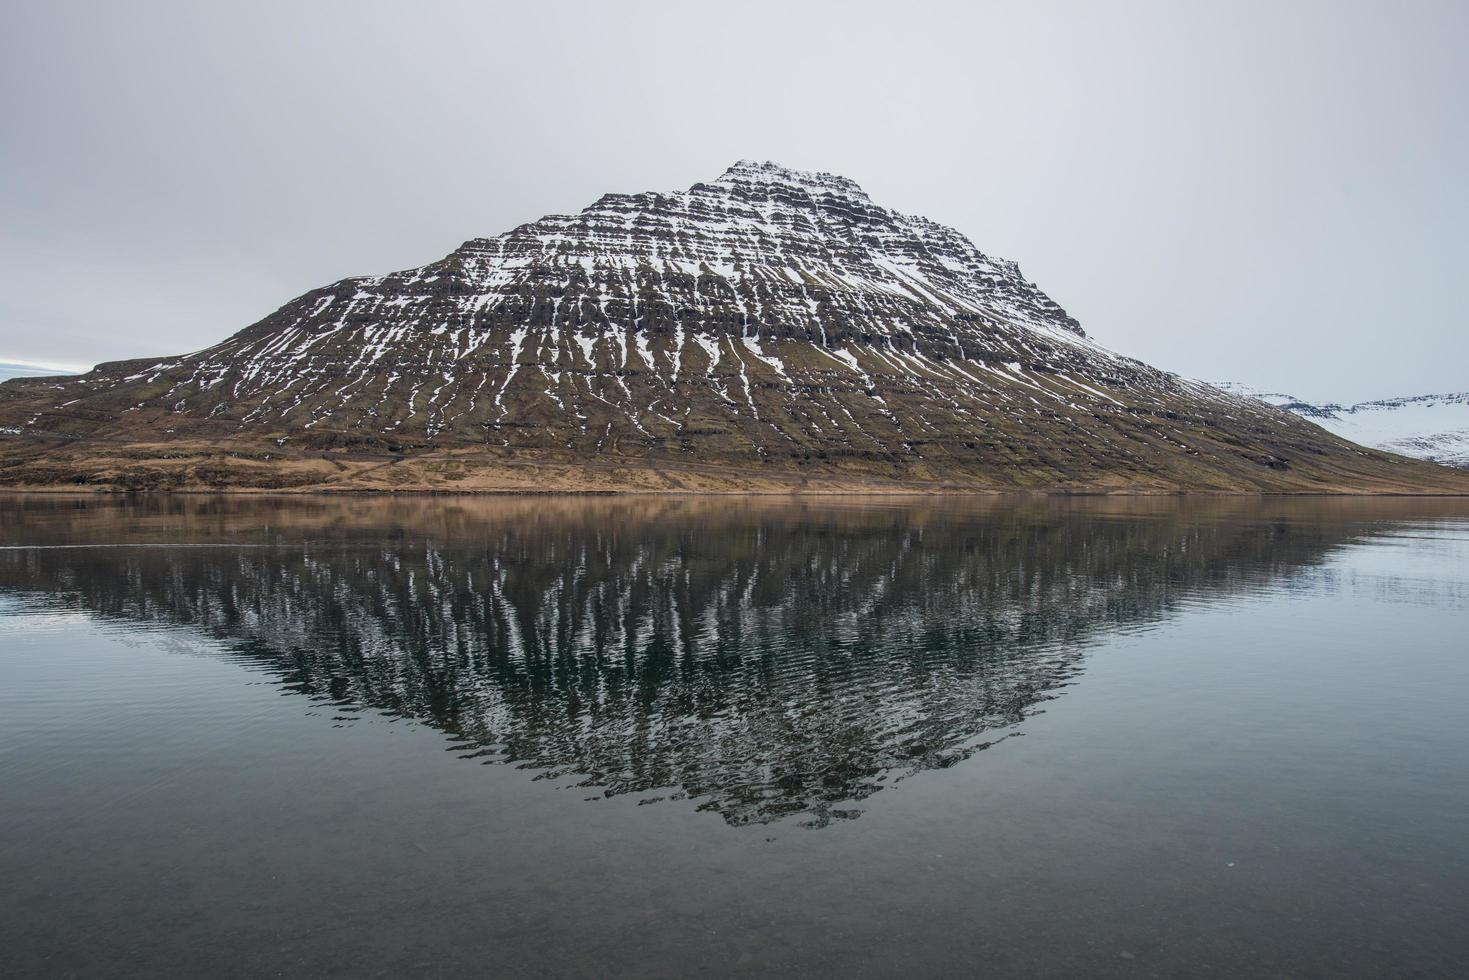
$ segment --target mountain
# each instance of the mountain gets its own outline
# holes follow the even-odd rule
[[[392,275],[349,279],[309,292],[215,346],[183,356],[103,364],[81,377],[13,380],[0,385],[0,483],[17,486],[536,490],[985,489],[1464,492],[1469,477],[1353,445],[1286,411],[1160,371],[1102,348],[1011,262],[984,255],[954,229],[880,207],[851,179],[746,161],[681,193],[608,194],[576,215],[551,215],[496,237],[470,240],[439,261]]]
[[[1335,403],[1313,404],[1292,395],[1260,392],[1241,384],[1225,382],[1218,386],[1237,394],[1256,398],[1299,415],[1334,433],[1359,444],[1469,470],[1469,392],[1391,398],[1346,405]]]
[[[0,361],[0,381],[20,377],[29,377],[45,375],[60,375],[66,372],[22,362],[10,362]]]

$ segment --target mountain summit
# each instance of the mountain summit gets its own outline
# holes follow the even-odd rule
[[[390,275],[348,279],[307,293],[214,347],[183,356],[106,364],[81,377],[21,379],[0,385],[0,484],[43,485],[522,489],[987,488],[991,489],[1464,490],[1463,476],[1352,445],[1283,410],[1157,370],[1101,348],[1012,262],[987,255],[951,227],[881,208],[852,179],[741,160],[714,180],[674,193],[609,194],[575,215],[551,215],[491,238],[472,239],[438,262]]]

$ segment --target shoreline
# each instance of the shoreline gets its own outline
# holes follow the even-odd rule
[[[922,498],[958,497],[975,498],[1183,498],[1385,498],[1469,500],[1469,493],[1431,491],[1308,490],[1109,489],[1105,490],[956,488],[786,489],[741,489],[713,490],[665,489],[543,489],[499,488],[472,489],[438,488],[317,487],[296,489],[240,487],[131,489],[114,487],[81,488],[58,486],[0,487],[0,496],[38,495],[43,496],[112,497],[174,496],[309,497],[369,496],[374,497],[852,497],[879,498],[905,497]]]

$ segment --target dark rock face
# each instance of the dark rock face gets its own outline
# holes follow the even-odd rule
[[[90,446],[199,440],[230,447],[268,468],[302,453],[397,454],[408,460],[454,451],[672,468],[702,465],[849,480],[993,487],[1342,488],[1364,464],[1392,465],[1267,405],[1173,376],[1103,349],[1010,262],[986,256],[952,228],[882,209],[849,179],[741,161],[715,181],[670,194],[607,195],[576,216],[549,216],[494,238],[470,240],[441,261],[389,276],[350,279],[310,292],[213,348],[181,357],[103,365],[83,378],[22,380],[0,387],[0,483],[119,482],[116,472],[89,471],[76,454]],[[77,463],[53,467],[58,446]]]

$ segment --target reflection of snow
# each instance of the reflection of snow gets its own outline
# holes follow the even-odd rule
[[[480,522],[461,504],[451,522],[363,521],[357,503],[311,503],[309,529],[292,528],[289,509],[271,506],[269,546],[173,541],[174,547],[97,546],[76,540],[0,552],[0,585],[133,629],[175,630],[218,643],[218,649],[274,676],[285,690],[336,705],[416,720],[448,733],[469,757],[520,765],[620,793],[684,795],[736,825],[801,815],[817,824],[855,814],[850,806],[911,774],[955,765],[1006,736],[1079,675],[1087,649],[1110,631],[1148,625],[1221,591],[1236,595],[1272,588],[1361,531],[1291,524],[1283,537],[1251,533],[1253,525],[1175,520],[1067,522],[1051,510],[985,513],[901,508],[857,512],[739,508],[689,514],[680,502],[619,504],[586,517],[534,516],[520,509]]]

